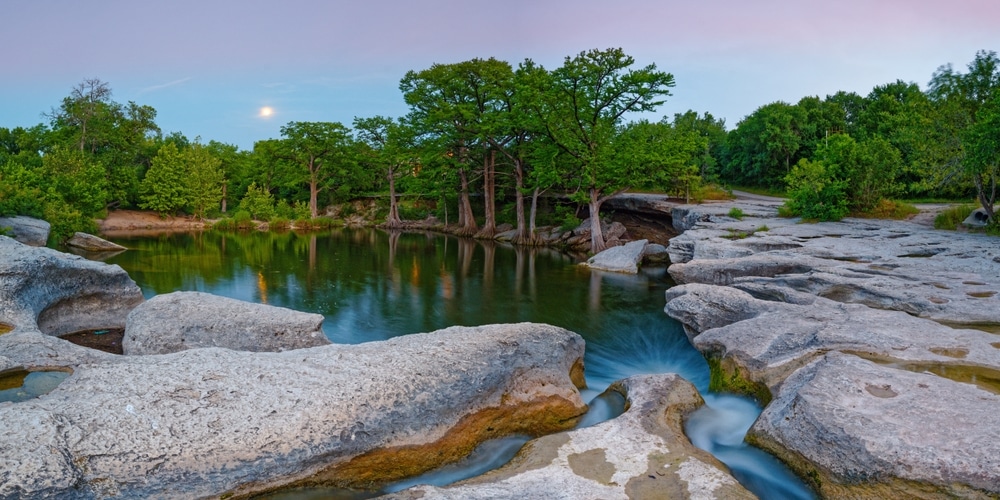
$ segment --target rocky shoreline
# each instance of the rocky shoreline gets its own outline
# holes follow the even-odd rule
[[[583,341],[578,335],[549,325],[523,324],[450,329],[354,346],[322,345],[315,316],[194,294],[169,294],[147,302],[121,268],[0,238],[0,327],[0,376],[14,371],[59,370],[73,373],[49,394],[20,403],[0,403],[0,418],[13,430],[0,438],[0,497],[101,498],[242,497],[293,485],[333,485],[370,488],[458,459],[483,440],[513,433],[549,434],[530,442],[507,467],[445,488],[416,487],[394,494],[394,498],[520,498],[528,491],[555,498],[644,498],[655,493],[694,498],[751,498],[722,464],[687,441],[681,423],[704,402],[691,385],[673,374],[633,377],[611,386],[629,401],[624,415],[591,427],[569,431],[585,409],[577,388],[583,387]],[[678,235],[669,242],[670,274],[680,285],[667,290],[665,312],[682,323],[693,345],[709,359],[713,389],[747,393],[766,405],[746,439],[784,460],[824,498],[996,498],[1000,490],[1000,336],[987,332],[1000,324],[1000,248],[992,237],[935,231],[909,223],[850,219],[839,223],[807,224],[777,217],[774,203],[742,202],[670,208]],[[73,345],[59,336],[99,328],[122,328],[140,350],[120,356]],[[593,260],[592,264],[634,266],[652,245],[637,241]],[[727,215],[736,204],[745,213],[741,221]],[[184,324],[163,328],[171,316]]]
[[[836,223],[806,224],[776,217],[773,207],[749,204],[741,221],[728,216],[721,207],[675,207],[674,226],[684,233],[670,241],[671,275],[680,285],[667,291],[666,313],[682,322],[692,342],[710,361],[713,389],[742,391],[768,404],[750,431],[747,440],[778,456],[826,498],[996,498],[1000,491],[1000,336],[987,332],[1000,324],[1000,249],[996,239],[985,235],[936,231],[907,222],[851,219]]]

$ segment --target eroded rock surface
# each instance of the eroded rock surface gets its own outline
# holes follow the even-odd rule
[[[723,465],[707,453],[694,447],[683,434],[682,419],[704,403],[693,386],[675,374],[658,375],[634,376],[614,384],[609,390],[620,392],[629,402],[628,410],[617,418],[589,427],[543,437],[528,443],[511,463],[493,472],[447,487],[418,486],[383,498],[402,499],[519,499],[528,497],[554,499],[600,498],[604,499],[659,498],[739,499],[755,497],[736,482]]]
[[[958,384],[929,373],[914,373],[876,364],[850,355],[829,353],[789,377],[777,397],[764,411],[750,430],[751,441],[781,457],[804,477],[811,478],[814,486],[827,498],[996,498],[1000,493],[1000,395],[969,384]]]
[[[299,482],[353,486],[369,486],[417,473],[465,455],[482,440],[514,433],[540,434],[570,428],[585,409],[576,386],[582,385],[583,340],[576,334],[549,325],[527,324],[460,327],[357,345],[333,345],[276,353],[254,353],[215,348],[195,349],[159,356],[119,356],[73,366],[73,374],[52,392],[27,402],[0,405],[0,423],[19,432],[0,432],[0,498],[65,497],[189,498],[264,490],[277,485]]]
[[[876,308],[902,311],[922,317],[959,324],[1000,323],[1000,267],[995,259],[1000,258],[1000,246],[989,235],[937,231],[906,222],[850,219],[838,223],[800,224],[788,219],[745,219],[741,221],[702,222],[670,242],[671,276],[680,283],[705,283],[734,286],[749,289],[788,289],[844,302],[864,304]]]
[[[1000,487],[999,453],[1000,343],[986,326],[1000,324],[1000,249],[996,239],[985,235],[937,231],[905,222],[847,219],[839,223],[805,224],[762,216],[736,221],[690,208],[691,229],[671,241],[671,277],[684,284],[667,291],[666,313],[682,322],[693,344],[709,358],[713,388],[747,393],[768,404],[748,438],[781,457],[828,498],[997,498]],[[942,322],[976,329],[951,328]]]
[[[203,347],[218,347],[255,352],[291,350],[330,344],[322,329],[323,315],[295,311],[290,309],[242,301],[200,292],[175,292],[155,296],[137,307],[128,315],[122,347],[126,355],[162,354]]]
[[[13,326],[14,330],[39,331],[46,334],[56,336],[83,330],[124,327],[126,315],[143,300],[141,290],[122,268],[45,248],[27,246],[9,238],[0,235],[0,322]]]
[[[30,246],[42,247],[46,245],[49,235],[51,227],[50,223],[46,221],[25,216],[16,216],[12,217],[0,217],[0,228],[8,228],[11,235],[17,241]]]

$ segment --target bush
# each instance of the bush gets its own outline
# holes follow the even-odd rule
[[[50,200],[45,206],[43,218],[51,224],[49,243],[62,244],[76,232],[96,233],[98,229],[93,219],[86,216],[68,204],[60,200]]]
[[[236,229],[241,230],[246,230],[253,229],[254,227],[253,219],[248,211],[244,210],[238,210],[234,215],[234,224]]]
[[[822,163],[802,159],[795,166],[785,179],[788,184],[788,192],[789,198],[785,205],[791,213],[805,219],[821,221],[838,221],[848,214],[848,204],[845,191],[847,185],[845,181],[834,178],[832,174]]]
[[[240,202],[239,207],[241,211],[246,211],[253,219],[262,220],[268,220],[275,216],[275,206],[272,194],[267,190],[262,187],[258,187],[255,182],[248,186],[246,194]]]
[[[290,219],[276,216],[270,219],[268,226],[270,230],[286,230],[290,228],[291,224]]]
[[[231,231],[236,230],[236,221],[232,218],[224,218],[215,222],[212,227],[217,230],[224,231]]]
[[[744,216],[744,212],[740,208],[736,207],[732,207],[728,212],[727,216],[734,218],[741,221]]]
[[[941,212],[935,217],[934,224],[934,229],[952,230],[956,230],[961,223],[978,207],[973,204],[965,204],[947,209]]]

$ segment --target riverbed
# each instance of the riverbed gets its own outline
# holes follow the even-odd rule
[[[680,324],[663,314],[664,291],[673,285],[664,267],[646,267],[637,276],[593,271],[577,265],[571,257],[550,249],[509,247],[492,242],[421,233],[395,233],[366,229],[339,229],[321,233],[229,233],[207,232],[121,237],[112,240],[131,249],[107,260],[124,268],[148,297],[175,291],[198,291],[323,314],[325,335],[335,343],[360,343],[454,326],[527,321],[549,323],[579,333],[588,342],[585,359],[588,387],[582,395],[589,402],[615,380],[636,374],[675,372],[694,383],[708,403],[691,417],[686,428],[692,443],[718,456],[747,488],[763,498],[812,498],[812,493],[781,464],[768,455],[743,443],[743,436],[761,409],[750,400],[708,392],[709,370],[703,357],[689,344]],[[443,485],[500,465],[524,442],[515,438],[485,445],[464,465],[419,478],[419,482]],[[584,426],[614,415],[614,402],[598,401]],[[370,496],[376,492],[360,492],[359,496]],[[328,497],[332,492],[311,492]]]

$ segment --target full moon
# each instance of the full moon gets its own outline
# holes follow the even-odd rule
[[[272,115],[274,110],[270,107],[266,106],[261,108],[259,112],[259,116],[264,117],[268,117]]]

